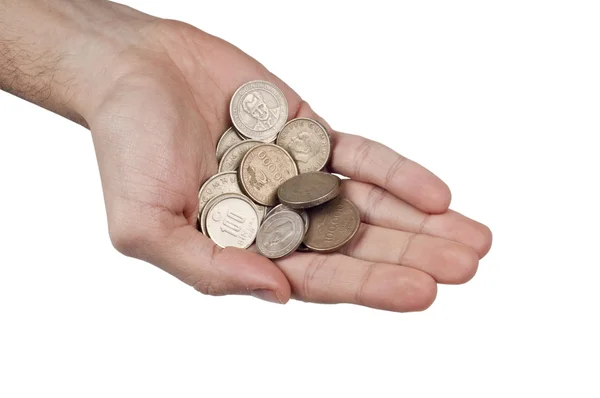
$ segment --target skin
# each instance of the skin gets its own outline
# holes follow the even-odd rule
[[[448,209],[451,199],[450,189],[431,172],[381,144],[359,136],[334,131],[299,95],[255,60],[231,44],[181,22],[156,18],[111,2],[88,0],[0,0],[0,88],[69,118],[91,130],[100,169],[111,241],[119,252],[156,265],[201,292],[209,295],[248,294],[273,302],[286,303],[290,298],[319,303],[349,303],[398,312],[425,310],[436,300],[437,284],[464,284],[474,276],[480,259],[489,251],[493,237],[486,226]],[[289,104],[289,117],[313,117],[327,126],[334,141],[330,170],[350,178],[343,183],[343,193],[358,206],[363,221],[356,238],[338,254],[296,253],[275,263],[251,251],[232,248],[220,249],[195,229],[200,184],[218,171],[214,148],[219,137],[230,125],[229,102],[235,90],[245,82],[258,79],[273,82],[284,92]]]

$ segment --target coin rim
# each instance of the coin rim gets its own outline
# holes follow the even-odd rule
[[[214,206],[221,201],[234,197],[245,201],[250,204],[252,208],[255,212],[257,217],[257,224],[256,234],[253,239],[248,246],[243,247],[233,246],[238,248],[245,249],[249,247],[253,244],[255,240],[259,230],[262,224],[261,222],[261,218],[255,204],[248,198],[242,194],[236,193],[226,193],[218,196],[212,199],[207,204],[213,201],[214,199],[221,198],[219,202],[215,201],[211,206],[211,208],[207,210],[205,215],[203,218],[204,228],[206,231],[205,235],[211,238],[212,241],[218,246],[222,248],[226,247],[222,246],[212,238],[208,232],[206,221],[208,214]]]
[[[219,139],[218,143],[217,143],[215,152],[218,163],[219,162],[227,151],[227,149],[220,158],[218,155],[220,147],[224,144],[223,143],[224,137],[231,131],[233,131],[242,141],[246,140],[246,138],[241,136],[233,126],[231,126],[223,133]]]
[[[199,202],[198,207],[198,216],[199,218],[202,211],[199,206],[200,206],[200,200],[202,192],[210,181],[227,173],[234,173],[238,174],[234,171],[228,171],[226,172],[219,172],[208,178],[202,185],[199,190],[198,195]],[[239,181],[239,176],[237,176],[238,180],[238,186],[240,186]],[[210,200],[204,205],[205,206],[207,205]],[[240,189],[241,191],[241,186]]]
[[[289,112],[289,104],[285,95],[281,89],[276,85],[268,81],[262,80],[251,80],[241,85],[234,93],[231,98],[229,109],[230,116],[232,123],[238,132],[243,136],[249,139],[257,139],[263,142],[268,143],[268,142],[258,138],[247,135],[237,126],[235,124],[235,120],[233,116],[233,105],[237,95],[244,87],[254,83],[263,83],[273,87],[280,93],[283,100],[285,104],[285,108],[284,123],[279,129],[275,129],[275,134],[270,135],[265,138],[270,138],[275,136],[275,139],[287,121]]]
[[[278,145],[266,143],[263,143],[254,147],[247,151],[242,160],[239,167],[238,172],[238,182],[241,188],[247,196],[255,202],[261,205],[266,206],[274,206],[278,204],[278,194],[279,186],[277,189],[275,197],[276,201],[272,203],[265,203],[258,200],[250,194],[247,188],[241,175],[244,169],[244,165],[250,152],[261,146],[271,146],[276,148],[282,151],[289,159],[294,167],[295,172],[296,174],[289,179],[296,177],[298,174],[298,170],[297,166],[295,162],[289,153],[284,149]],[[284,184],[282,183],[280,186]]]
[[[290,254],[295,252],[303,241],[304,239],[304,234],[300,234],[301,239],[297,242],[294,242],[294,245],[290,246],[293,248],[291,250],[282,255],[275,256],[271,256],[267,254],[262,251],[258,242],[258,238],[260,231],[270,218],[267,218],[263,224],[262,224],[258,230],[256,238],[256,247],[260,254],[270,259],[279,259],[284,257]],[[293,210],[284,209],[277,212],[276,214],[283,213],[287,213],[294,214],[300,218],[300,222],[304,225],[304,221],[302,220],[302,216],[297,212]]]
[[[276,144],[282,147],[279,142],[280,137],[282,132],[284,131],[287,126],[293,122],[301,120],[312,122],[321,128],[322,128],[325,133],[328,143],[329,148],[327,156],[324,162],[319,169],[308,171],[301,173],[299,169],[299,174],[305,174],[312,172],[319,171],[323,170],[329,163],[331,157],[333,144],[332,141],[331,136],[328,131],[326,127],[321,123],[316,120],[310,118],[304,117],[298,117],[300,118],[295,118],[288,121],[282,128],[276,138]]]
[[[245,139],[241,142],[236,144],[227,150],[223,155],[220,161],[219,160],[218,171],[219,173],[227,171],[222,170],[223,160],[229,153],[232,150],[239,145],[250,142],[255,142],[258,144],[256,145],[264,144],[264,142],[259,140],[253,139]],[[230,171],[237,172],[237,169],[233,170],[227,170]],[[241,166],[241,161],[240,163],[240,168]]]
[[[351,206],[356,216],[358,221],[354,229],[348,238],[343,241],[338,245],[336,247],[325,249],[315,247],[314,245],[312,246],[306,243],[306,234],[304,240],[303,238],[303,242],[306,247],[312,251],[320,253],[329,253],[337,251],[343,247],[351,241],[356,235],[360,227],[361,223],[360,214],[358,209],[356,205],[351,201],[345,197],[340,197],[340,201],[347,201]],[[309,216],[310,218],[310,211]],[[312,219],[311,222],[312,225]]]
[[[333,174],[321,171],[313,171],[313,172],[298,174],[298,175],[287,180],[278,187],[277,194],[278,198],[281,203],[293,209],[307,209],[318,206],[334,199],[340,194],[341,190],[341,179],[337,176]],[[299,178],[302,176],[306,176],[317,173],[333,177],[337,180],[337,184],[335,188],[331,191],[327,193],[323,196],[313,201],[294,202],[290,202],[282,199],[280,193],[282,187],[289,181],[295,178]]]

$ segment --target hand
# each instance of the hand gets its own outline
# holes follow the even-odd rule
[[[429,171],[380,144],[358,136],[335,132],[290,88],[256,61],[232,45],[183,23],[135,16],[137,30],[117,39],[127,45],[94,42],[103,58],[102,69],[95,68],[81,84],[82,90],[76,97],[78,113],[92,131],[103,185],[111,241],[121,253],[153,263],[206,295],[251,294],[270,301],[285,303],[292,297],[306,301],[325,303],[351,303],[394,311],[413,311],[428,308],[436,297],[437,283],[463,283],[476,273],[479,259],[491,248],[491,234],[488,228],[448,209],[450,194],[448,187]],[[217,171],[215,145],[219,137],[230,125],[229,102],[235,90],[246,81],[269,80],[283,90],[289,104],[289,118],[308,117],[318,119],[330,129],[334,143],[330,171],[349,177],[343,184],[343,193],[358,206],[363,222],[357,236],[342,252],[333,254],[296,253],[274,263],[251,251],[232,248],[220,249],[209,239],[196,230],[199,186]],[[127,9],[124,17],[133,18],[135,11]]]

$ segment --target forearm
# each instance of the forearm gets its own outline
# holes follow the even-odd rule
[[[153,18],[111,2],[100,0],[0,0],[0,88],[4,90],[83,124],[86,108],[91,103],[89,86],[102,77],[112,60],[138,36],[133,34]]]

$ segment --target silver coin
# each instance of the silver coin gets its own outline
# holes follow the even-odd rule
[[[233,171],[216,174],[207,180],[202,186],[199,192],[198,199],[199,197],[199,207],[198,218],[201,223],[202,221],[202,212],[204,208],[211,199],[225,193],[234,193],[243,194],[240,188],[237,172]],[[268,212],[264,206],[256,204],[257,209],[261,218]]]
[[[216,151],[216,155],[217,161],[220,161],[223,156],[228,149],[244,140],[240,134],[232,127],[225,131],[219,140],[217,144]]]
[[[268,258],[275,259],[283,257],[295,251],[302,242],[304,234],[304,224],[300,215],[293,211],[289,211],[284,209],[273,214],[267,218],[260,228],[256,238],[256,242],[258,250],[262,255]]]
[[[206,212],[206,230],[208,235],[219,247],[235,247],[244,249],[250,247],[256,238],[257,233],[260,225],[260,218],[255,206],[248,198],[240,194],[224,194],[214,199],[215,201]]]
[[[237,171],[245,154],[252,148],[263,143],[262,141],[254,140],[246,140],[238,143],[233,146],[224,154],[219,163],[219,172],[233,171]]]
[[[273,84],[265,81],[250,81],[239,88],[233,95],[230,105],[230,115],[235,128],[245,137],[251,139],[256,139],[265,142],[269,142],[274,139],[287,121],[288,113],[288,104],[283,92]]]
[[[199,219],[200,229],[203,234],[210,237],[208,234],[206,227],[206,219],[207,213],[214,204],[219,198],[221,196],[225,194],[220,194],[212,198],[206,204],[199,215]]]
[[[307,212],[302,209],[293,209],[286,206],[282,204],[279,204],[268,211],[265,217],[265,220],[280,211],[284,211],[284,210],[297,212],[301,217],[304,223],[304,235],[308,231],[310,224],[310,219]]]

